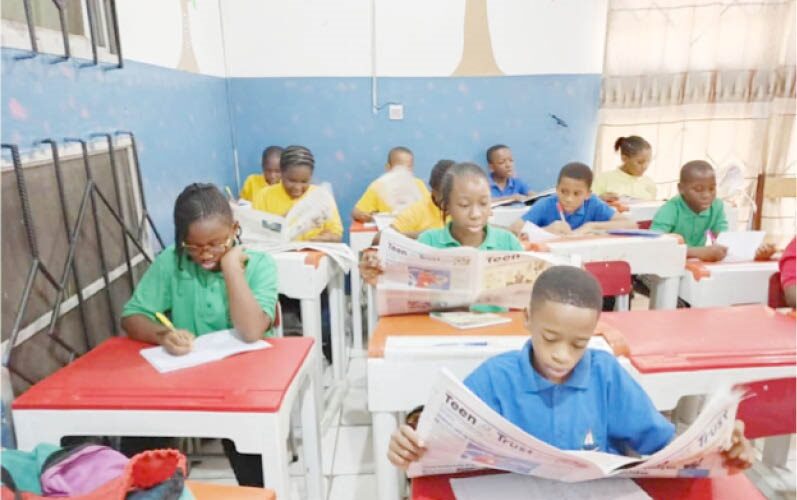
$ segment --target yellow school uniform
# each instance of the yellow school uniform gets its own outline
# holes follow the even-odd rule
[[[365,192],[355,206],[359,210],[366,213],[391,213],[394,209],[385,202],[379,194],[377,188],[377,180],[370,184]],[[424,182],[416,177],[414,179],[419,190],[422,194],[423,198],[429,198],[430,194]]]
[[[252,203],[252,208],[280,216],[285,216],[295,204],[312,190],[317,189],[317,186],[311,185],[302,197],[295,199],[291,198],[281,182],[267,187],[257,192]],[[328,231],[337,235],[342,236],[343,232],[342,222],[339,213],[335,210],[334,216],[324,221],[323,225],[307,232],[300,236],[298,240],[307,241],[317,236],[324,231]]]
[[[434,203],[430,195],[422,200],[416,202],[400,212],[392,225],[398,231],[404,233],[410,233],[421,232],[430,229],[439,229],[444,227],[442,211]]]
[[[268,185],[262,173],[256,173],[248,176],[240,192],[240,198],[251,202],[254,200],[255,194]]]
[[[599,195],[610,192],[643,200],[656,200],[656,185],[651,179],[645,176],[638,177],[629,174],[619,169],[598,174],[595,179],[592,186],[592,190],[595,194]]]

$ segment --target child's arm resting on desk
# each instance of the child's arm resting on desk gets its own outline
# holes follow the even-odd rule
[[[262,338],[272,325],[277,294],[277,278],[276,267],[270,256],[263,254],[257,255],[249,265],[256,266],[250,272],[249,280],[246,274],[246,263],[249,257],[243,250],[241,246],[234,246],[221,258],[221,267],[227,287],[231,320],[234,327],[245,341],[252,342]]]
[[[193,343],[194,335],[186,330],[171,330],[163,325],[156,323],[143,314],[136,314],[122,318],[122,327],[131,339],[153,344],[162,345],[171,355],[181,355],[186,354],[191,351]]]

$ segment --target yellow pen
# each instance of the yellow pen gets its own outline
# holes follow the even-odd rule
[[[175,328],[171,321],[163,314],[159,312],[154,313],[156,317],[161,323],[172,331],[176,330],[175,329]]]

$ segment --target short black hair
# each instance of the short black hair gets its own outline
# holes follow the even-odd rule
[[[268,156],[273,155],[281,156],[284,149],[281,147],[272,145],[264,149],[262,153],[261,162],[265,162]]]
[[[652,150],[651,146],[648,141],[641,137],[640,136],[632,135],[633,136],[621,137],[616,140],[614,146],[614,151],[620,151],[622,155],[632,158],[645,150]]]
[[[191,224],[199,220],[211,217],[220,217],[226,219],[232,224],[234,220],[231,208],[227,199],[215,185],[207,183],[193,183],[185,188],[178,196],[174,207],[175,251],[179,258],[183,253],[183,244]]]
[[[282,152],[280,158],[280,168],[283,173],[293,166],[308,166],[312,172],[314,169],[314,157],[311,151],[306,147],[298,145],[292,145],[286,147]]]
[[[455,165],[455,161],[446,159],[441,159],[434,165],[431,171],[429,179],[429,184],[432,189],[436,191],[440,189],[443,177],[447,172],[451,166]]]
[[[557,180],[557,186],[563,178],[566,178],[580,180],[585,182],[588,188],[591,188],[593,180],[593,173],[589,166],[583,163],[577,162],[572,162],[563,166],[560,171]]]
[[[687,182],[697,174],[701,174],[704,175],[708,173],[714,174],[714,169],[709,162],[702,160],[693,160],[688,162],[681,167],[679,178],[679,183]]]
[[[408,148],[403,146],[398,146],[391,148],[387,156],[387,163],[391,165],[391,158],[394,153],[401,152],[408,154],[414,157],[414,155],[412,151]]]
[[[529,308],[531,312],[547,302],[553,302],[601,311],[603,305],[601,288],[596,278],[586,271],[578,267],[561,265],[548,268],[538,276],[533,286]]]
[[[492,157],[495,152],[501,149],[510,149],[509,147],[503,144],[497,144],[488,148],[486,152],[486,159],[488,164],[492,163]]]
[[[471,176],[482,179],[487,183],[489,182],[487,176],[482,168],[477,164],[469,162],[462,162],[451,165],[443,177],[440,188],[440,207],[444,213],[444,219],[449,204],[454,182],[457,178]]]

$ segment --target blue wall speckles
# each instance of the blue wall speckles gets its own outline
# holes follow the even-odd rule
[[[350,210],[370,182],[382,173],[387,151],[395,145],[404,145],[414,150],[416,175],[426,180],[433,164],[441,158],[476,162],[485,167],[484,152],[491,144],[504,143],[512,147],[518,173],[536,190],[552,187],[560,167],[569,161],[592,162],[597,125],[600,85],[600,75],[544,75],[536,76],[461,78],[379,78],[379,103],[398,102],[405,106],[405,120],[388,121],[386,105],[376,116],[371,113],[371,82],[369,78],[234,78],[230,80],[231,102],[242,178],[258,170],[261,151],[267,145],[301,144],[310,148],[316,156],[316,182],[327,181],[332,183],[343,219],[348,222]],[[560,118],[567,126],[562,126],[551,115]]]
[[[23,52],[2,48],[2,141],[18,144],[22,150],[30,148],[34,141],[49,137],[59,140],[66,136],[83,136],[97,132],[112,132],[119,129],[131,130],[136,134],[147,202],[160,232],[170,243],[173,238],[172,212],[174,200],[186,184],[199,181],[212,182],[218,185],[235,185],[232,164],[232,148],[224,78],[200,75],[129,61],[122,70],[105,70],[95,67],[79,67],[86,61],[69,61],[56,64],[53,56],[41,55],[33,59],[15,60]]]

